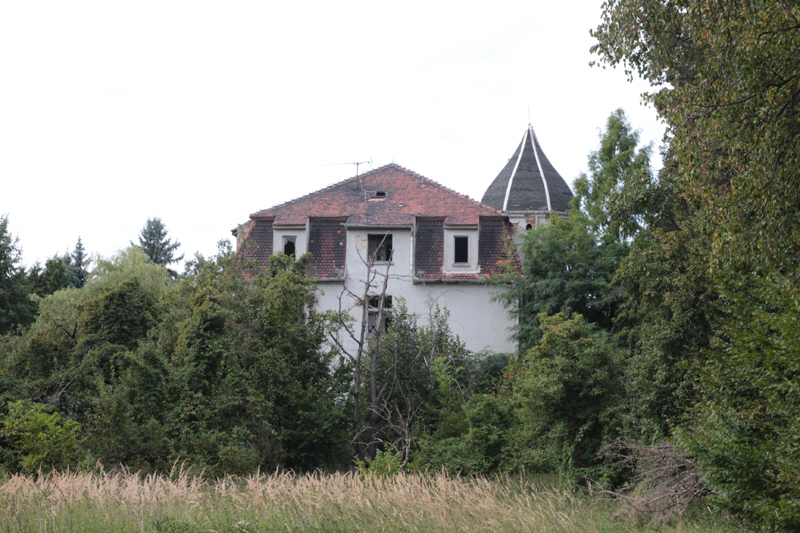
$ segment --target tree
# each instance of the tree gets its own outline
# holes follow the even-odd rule
[[[626,237],[631,238],[640,227],[641,223],[634,217],[627,217],[620,202],[622,190],[637,181],[649,180],[651,174],[650,159],[652,149],[650,145],[637,149],[640,137],[639,131],[633,130],[622,109],[618,109],[609,116],[604,130],[600,136],[600,145],[598,150],[591,152],[588,159],[589,174],[581,173],[574,183],[575,194],[574,205],[587,216],[591,230],[605,238],[621,241]]]
[[[8,332],[16,325],[26,325],[32,321],[35,315],[35,304],[27,298],[30,291],[25,275],[25,271],[21,264],[22,260],[18,238],[12,236],[8,229],[8,216],[3,214],[0,218],[0,335]]]
[[[81,288],[85,284],[90,274],[86,268],[91,262],[85,255],[85,251],[80,237],[79,236],[74,251],[66,258],[68,261],[68,273],[70,277],[69,286],[75,288]]]
[[[622,372],[623,352],[606,332],[596,331],[578,314],[570,316],[560,313],[553,316],[542,315],[539,320],[543,334],[541,342],[526,353],[523,361],[524,369],[514,385],[522,433],[528,436],[531,446],[549,448],[559,464],[561,473],[580,480],[584,475],[598,480],[598,453],[603,445],[612,442],[618,434],[620,427],[617,410],[625,398]]]
[[[68,260],[68,256],[62,256],[56,255],[46,260],[44,268],[37,262],[30,269],[27,274],[28,280],[31,286],[31,292],[37,296],[44,297],[70,285],[71,277],[68,270],[69,266]]]
[[[167,236],[168,233],[165,226],[159,217],[148,219],[140,234],[138,246],[144,251],[152,262],[167,268],[171,264],[183,260],[184,255],[175,258],[175,252],[180,246],[180,242],[176,241],[173,243]],[[168,269],[173,278],[178,275],[175,271]]]
[[[605,4],[602,24],[592,33],[599,41],[593,48],[608,65],[623,64],[631,76],[634,71],[658,88],[646,96],[666,120],[672,153],[678,164],[681,193],[699,201],[702,232],[713,240],[712,267],[722,269],[727,261],[741,262],[757,256],[776,268],[795,267],[800,224],[800,190],[797,169],[800,164],[800,124],[796,119],[800,106],[800,75],[798,71],[800,40],[800,14],[794,3],[759,0],[744,3],[727,0],[693,0],[665,3],[654,0],[620,0]]]
[[[626,297],[616,320],[617,336],[627,345],[630,353],[626,371],[629,416],[626,438],[643,443],[670,436],[676,424],[686,415],[691,403],[698,364],[703,358],[720,317],[715,307],[718,296],[710,276],[706,257],[708,242],[698,231],[695,216],[698,206],[680,194],[675,157],[669,151],[664,154],[665,165],[657,176],[631,182],[620,193],[618,206],[625,216],[638,220],[639,229],[627,255],[622,261],[613,279],[623,287]]]
[[[760,304],[756,307],[740,301],[733,303],[738,307],[744,305],[751,314],[748,320],[728,320],[713,341],[708,360],[704,362],[697,389],[700,400],[692,411],[693,421],[679,430],[677,441],[692,454],[703,469],[708,483],[717,491],[717,500],[754,524],[762,524],[777,530],[794,531],[800,529],[800,513],[796,510],[800,497],[800,457],[797,442],[800,431],[800,400],[797,393],[800,373],[800,297],[793,280],[784,278],[754,280],[743,278],[741,283],[756,284],[745,292],[749,297],[756,293]]]
[[[64,419],[48,418],[45,435],[63,435],[60,420],[74,420],[89,454],[106,465],[126,465],[146,472],[168,469],[177,459],[209,475],[242,474],[279,467],[307,470],[323,467],[339,468],[347,463],[347,378],[332,363],[333,355],[324,343],[323,319],[314,311],[316,284],[306,274],[309,256],[293,259],[282,254],[271,258],[268,270],[256,273],[227,247],[215,259],[196,258],[180,283],[169,283],[166,269],[149,261],[140,249],[132,247],[109,260],[101,259],[83,289],[66,288],[38,299],[40,314],[32,326],[19,335],[0,337],[0,418],[7,400],[46,405]],[[0,458],[10,470],[30,465],[26,457],[37,450],[21,450],[18,435],[0,434]]]
[[[588,160],[589,174],[582,173],[575,182],[575,193],[567,220],[553,215],[549,224],[540,226],[529,232],[521,250],[523,274],[501,298],[518,318],[516,333],[522,353],[534,346],[541,336],[538,319],[540,314],[579,313],[589,322],[611,331],[625,292],[613,276],[628,251],[628,240],[647,222],[635,211],[638,206],[629,191],[640,183],[653,181],[650,163],[650,145],[637,149],[640,134],[631,127],[622,110],[617,110],[609,116],[597,150],[590,153]]]
[[[353,385],[351,393],[353,409],[352,421],[353,429],[352,450],[359,460],[369,462],[375,458],[378,449],[380,416],[378,406],[378,363],[390,300],[386,293],[390,277],[390,260],[386,264],[382,272],[376,264],[376,255],[358,256],[365,268],[365,276],[352,285],[358,288],[358,292],[351,288],[348,278],[343,279],[342,290],[338,297],[340,310],[327,314],[329,339],[349,361],[353,370]],[[366,403],[369,420],[366,425],[362,419],[362,385],[369,384],[368,399]],[[371,309],[376,309],[374,328],[370,331]],[[384,249],[385,235],[376,244],[376,249]],[[350,312],[358,313],[361,319],[354,319]]]
[[[561,312],[581,314],[590,322],[610,331],[622,299],[622,292],[619,285],[612,283],[611,279],[626,251],[627,245],[616,241],[600,242],[597,234],[590,229],[589,219],[578,210],[573,209],[568,220],[553,215],[549,224],[539,226],[528,233],[521,249],[523,273],[502,296],[505,302],[519,318],[515,334],[520,346],[520,351],[524,352],[536,345],[541,337],[539,318],[542,313],[549,315]]]
[[[410,314],[403,299],[398,298],[392,309],[391,323],[384,335],[379,348],[376,372],[377,396],[370,402],[369,411],[377,415],[378,426],[375,439],[380,446],[396,455],[403,464],[408,461],[420,435],[433,431],[463,399],[460,388],[466,384],[462,382],[470,357],[462,342],[450,330],[448,324],[448,312],[437,307],[432,312],[427,325],[420,326],[416,315]]]
[[[798,349],[798,339],[785,328],[796,314],[796,296],[800,291],[800,120],[800,11],[794,3],[779,1],[690,0],[666,3],[655,0],[618,0],[604,4],[603,22],[593,33],[599,42],[593,48],[607,65],[623,64],[631,76],[634,71],[657,87],[647,96],[668,124],[674,197],[687,208],[679,216],[679,232],[657,236],[657,249],[681,258],[658,297],[667,304],[667,320],[677,301],[685,309],[692,301],[699,302],[705,324],[698,338],[708,347],[692,370],[703,394],[696,396],[691,419],[682,429],[684,445],[696,456],[719,500],[759,527],[794,529],[800,527],[797,492],[785,489],[789,477],[796,483],[797,467],[792,455],[780,455],[795,445],[796,432],[779,431],[783,420],[796,419],[800,404],[794,393],[777,402],[772,393],[800,388],[800,376],[791,370],[778,372]],[[698,354],[688,335],[680,342]],[[692,313],[681,313],[688,327]]]
[[[85,458],[87,453],[82,449],[81,426],[73,420],[63,420],[58,412],[48,414],[44,405],[31,405],[21,401],[8,404],[8,414],[0,421],[20,454],[20,465],[27,474],[34,474],[38,471],[48,471],[54,469],[66,469]]]

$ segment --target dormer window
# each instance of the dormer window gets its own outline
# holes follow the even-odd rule
[[[392,234],[368,234],[368,259],[372,262],[387,262],[391,260],[392,254]]]
[[[461,263],[469,263],[469,236],[454,236],[454,261],[456,264]]]
[[[287,256],[291,256],[295,255],[296,249],[296,236],[283,236],[283,251]]]

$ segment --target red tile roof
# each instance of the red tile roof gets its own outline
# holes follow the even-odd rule
[[[472,280],[502,272],[501,264],[510,259],[519,272],[519,261],[511,241],[511,228],[503,214],[396,164],[390,164],[291,201],[249,215],[253,220],[244,239],[243,255],[261,267],[266,267],[273,248],[273,226],[304,225],[310,220],[308,250],[313,254],[312,271],[321,280],[343,279],[346,255],[346,224],[382,226],[416,226],[414,275],[417,280],[430,282]],[[479,226],[479,259],[481,273],[443,273],[444,227],[459,225]]]
[[[251,218],[274,218],[274,225],[303,225],[310,218],[336,218],[348,216],[348,224],[412,226],[416,217],[444,217],[444,225],[478,225],[479,217],[501,217],[501,213],[490,207],[480,203],[405,168],[393,163],[336,184],[291,201],[251,214]],[[374,197],[377,191],[385,193],[384,197]]]

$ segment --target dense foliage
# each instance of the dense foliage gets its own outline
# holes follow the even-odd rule
[[[4,338],[0,363],[3,424],[0,442],[6,468],[30,471],[70,464],[76,468],[76,429],[80,424],[86,464],[123,465],[145,471],[168,470],[177,459],[209,474],[244,473],[283,466],[306,470],[346,461],[345,388],[332,367],[332,355],[323,347],[322,321],[314,310],[314,284],[305,274],[306,259],[273,258],[269,272],[247,277],[229,249],[211,260],[199,259],[191,265],[192,274],[175,284],[164,267],[150,262],[142,252],[132,247],[111,260],[101,260],[84,288],[66,288],[39,299],[39,316],[27,331]]]
[[[800,401],[796,393],[800,377],[794,368],[799,348],[795,324],[800,290],[800,120],[800,9],[794,3],[769,1],[693,0],[666,3],[654,0],[617,0],[604,4],[603,22],[594,33],[601,60],[612,65],[621,64],[655,86],[648,96],[669,127],[669,150],[662,188],[672,189],[668,224],[651,231],[627,267],[625,275],[643,280],[642,271],[655,273],[657,279],[635,285],[642,295],[651,294],[661,311],[641,299],[647,324],[636,336],[643,353],[649,350],[660,363],[645,365],[639,379],[660,381],[668,415],[689,414],[672,420],[680,425],[679,442],[695,456],[718,500],[759,526],[786,529],[800,528],[797,482],[798,471],[796,422]]]

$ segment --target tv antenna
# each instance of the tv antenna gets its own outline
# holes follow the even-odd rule
[[[361,165],[368,164],[372,167],[372,158],[368,161],[346,162],[341,163],[337,163],[325,164],[325,166],[342,165],[355,165],[356,167],[356,178],[359,174],[359,166]]]
[[[368,191],[363,188],[363,183],[359,175],[359,166],[361,165],[368,164],[372,167],[372,158],[368,161],[346,162],[342,163],[338,163],[326,164],[326,166],[341,165],[356,165],[356,178],[358,178],[358,188],[364,192],[364,199],[366,200],[368,192],[374,192],[372,191]]]

